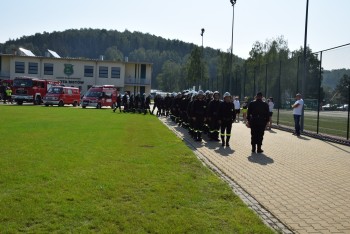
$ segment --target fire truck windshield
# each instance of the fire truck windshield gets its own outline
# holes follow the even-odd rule
[[[14,79],[13,86],[16,87],[32,87],[33,85],[33,84],[32,80],[28,79]]]
[[[62,94],[63,92],[63,88],[61,87],[50,87],[48,91],[49,94]]]
[[[102,92],[98,91],[90,91],[92,90],[88,91],[85,95],[87,97],[101,97],[102,96]]]

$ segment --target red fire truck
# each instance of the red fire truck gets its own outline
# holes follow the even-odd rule
[[[85,107],[90,106],[98,108],[98,109],[104,106],[109,106],[113,108],[114,108],[116,104],[116,100],[118,92],[116,87],[112,85],[102,85],[100,86],[92,86],[85,94],[82,99],[82,108],[87,108]]]
[[[58,81],[48,80],[35,78],[33,77],[17,77],[13,80],[12,95],[12,100],[16,102],[18,105],[22,105],[24,101],[25,102],[31,102],[36,105],[38,105],[42,103],[42,99],[46,94],[48,89],[53,85],[58,85],[61,83]]]
[[[72,105],[75,107],[79,105],[80,103],[80,92],[79,88],[73,87],[59,86],[55,85],[55,86],[50,87],[46,95],[44,96],[43,101],[45,106],[53,105],[57,105],[61,107],[65,105],[65,104]]]

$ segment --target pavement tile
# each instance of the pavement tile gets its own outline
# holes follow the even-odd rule
[[[241,123],[233,124],[232,135],[230,142],[231,148],[222,148],[218,142],[208,142],[205,136],[201,144],[192,141],[189,137],[186,130],[175,126],[168,118],[158,118],[180,137],[184,139],[199,154],[204,158],[221,173],[232,180],[244,190],[236,189],[241,194],[248,193],[251,197],[243,199],[258,209],[260,205],[269,212],[277,217],[284,224],[291,228],[296,233],[350,233],[350,176],[350,147],[323,141],[306,136],[298,138],[289,133],[275,129],[265,132],[263,146],[264,154],[255,154],[250,152],[250,131]],[[280,229],[278,225],[273,224]]]

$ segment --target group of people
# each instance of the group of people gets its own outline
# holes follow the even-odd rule
[[[118,94],[116,102],[116,106],[112,109],[114,113],[119,108],[119,112],[130,113],[143,113],[145,116],[148,112],[151,114],[150,106],[151,100],[151,95],[142,94],[138,93],[136,95],[125,92],[123,96],[120,94]],[[121,106],[124,106],[123,110],[122,111]]]
[[[130,95],[126,92],[123,96],[118,95],[116,107],[112,110],[115,112],[119,107],[119,112],[127,112],[148,114],[147,112],[153,115],[156,109],[156,116],[162,116],[169,117],[180,126],[186,128],[192,138],[196,141],[202,141],[202,133],[207,134],[211,141],[221,141],[222,146],[230,147],[229,143],[231,135],[232,125],[235,122],[239,122],[240,118],[240,113],[242,113],[242,122],[251,130],[251,137],[252,153],[262,153],[262,143],[265,130],[271,130],[272,124],[272,118],[274,106],[274,102],[272,97],[265,99],[262,93],[258,92],[253,100],[249,102],[246,96],[241,104],[238,97],[233,97],[229,92],[225,92],[222,97],[218,91],[212,92],[199,90],[198,92],[192,91],[185,91],[171,94],[169,93],[164,96],[157,94],[154,98],[154,105],[151,111],[150,107],[151,99],[151,95],[142,94]],[[301,98],[301,94],[296,94],[296,102],[292,105],[295,124],[295,135],[300,136],[300,118],[302,114],[303,102]],[[123,111],[120,106],[124,106]]]
[[[246,97],[241,105],[239,101],[239,97],[234,97],[228,92],[224,93],[222,97],[218,91],[212,92],[199,90],[198,92],[190,91],[184,91],[163,97],[158,94],[154,100],[154,106],[152,112],[157,108],[157,116],[168,116],[180,126],[186,128],[193,139],[197,141],[202,141],[202,134],[206,133],[211,141],[221,141],[222,146],[229,147],[229,143],[231,135],[232,125],[235,121],[239,123],[241,111],[243,116],[243,121],[251,132],[252,153],[262,153],[262,143],[265,130],[271,130],[272,124],[272,118],[274,106],[274,102],[272,97],[265,99],[260,91],[257,93],[253,101],[249,101]],[[300,120],[301,110],[303,106],[303,102],[300,94],[297,94],[297,101],[292,107],[295,113],[294,117],[295,121],[295,135],[300,136]]]

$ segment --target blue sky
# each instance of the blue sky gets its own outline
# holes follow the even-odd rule
[[[66,29],[93,28],[136,31],[148,33],[170,39],[175,39],[200,45],[202,41],[200,34],[201,28],[205,28],[203,40],[204,45],[225,51],[229,50],[231,43],[232,7],[229,0],[179,0],[175,1],[153,0],[101,0],[97,1],[87,0],[62,0],[58,1],[36,0],[27,1],[23,0],[2,1],[1,6],[0,43],[26,35],[45,32],[62,31]],[[306,4],[306,0],[296,0],[292,1],[282,0],[237,0],[235,11],[233,53],[243,58],[247,58],[254,42],[258,41],[262,42],[283,35],[287,41],[290,49],[294,50],[303,47]],[[308,44],[314,52],[344,44],[350,43],[350,32],[348,28],[350,21],[348,14],[350,7],[350,0],[309,0]],[[350,45],[346,48],[323,54],[324,66],[334,68],[350,67]]]

